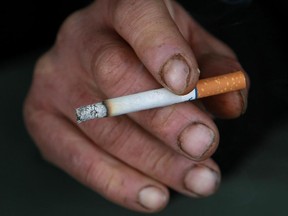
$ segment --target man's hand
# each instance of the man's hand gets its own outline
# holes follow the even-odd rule
[[[219,141],[218,130],[210,116],[233,118],[238,116],[246,109],[247,90],[217,96],[193,103],[189,102],[162,108],[133,113],[123,116],[94,120],[79,124],[75,123],[75,108],[109,98],[147,90],[163,86],[178,94],[185,94],[193,89],[200,76],[205,77],[236,71],[243,70],[232,50],[209,34],[201,27],[174,1],[150,0],[98,0],[88,7],[71,15],[64,23],[58,34],[56,43],[38,62],[35,69],[34,80],[24,106],[24,114],[27,127],[45,159],[56,165],[84,184],[101,194],[109,200],[131,209],[146,212],[155,212],[165,207],[169,198],[168,187],[189,196],[196,197],[208,196],[216,191],[220,181],[220,172],[218,167],[210,157],[216,149]]]

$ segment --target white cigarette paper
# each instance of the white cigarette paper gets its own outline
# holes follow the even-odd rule
[[[162,107],[183,102],[195,100],[198,98],[206,97],[209,96],[228,92],[242,89],[246,87],[246,82],[244,73],[240,71],[236,72],[219,76],[200,80],[197,84],[195,89],[189,93],[185,95],[177,95],[164,88],[153,90],[143,92],[125,96],[110,99],[100,102],[77,108],[76,111],[77,122],[80,123],[89,120],[97,118],[102,118],[112,116],[116,116],[133,112],[155,108]]]

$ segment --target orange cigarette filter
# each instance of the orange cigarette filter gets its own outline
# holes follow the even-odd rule
[[[235,72],[218,76],[199,80],[196,86],[197,90],[198,98],[201,98],[219,94],[221,94],[246,88],[246,80],[244,72],[240,71],[236,71],[238,72]]]

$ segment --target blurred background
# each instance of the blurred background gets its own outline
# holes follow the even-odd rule
[[[169,206],[157,215],[244,215],[272,215],[283,216],[288,214],[287,196],[288,188],[288,108],[287,35],[286,26],[288,1],[240,0],[191,0],[189,1],[179,1],[206,29],[228,44],[237,54],[241,63],[251,78],[251,85],[248,109],[246,114],[235,120],[216,120],[221,136],[220,146],[214,157],[221,167],[223,174],[223,182],[218,192],[210,198],[191,199],[171,191],[172,197]],[[43,160],[33,142],[27,133],[22,120],[22,104],[31,82],[35,62],[53,43],[57,32],[61,24],[70,13],[85,6],[91,2],[86,0],[31,1],[7,1],[0,6],[0,108],[1,119],[0,130],[0,216],[37,215],[46,216],[81,215],[143,215],[122,208],[109,202],[77,182],[60,170]]]

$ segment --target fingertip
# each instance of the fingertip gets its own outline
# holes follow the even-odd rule
[[[205,197],[214,194],[219,187],[221,179],[221,177],[220,172],[203,165],[196,165],[187,173],[185,177],[184,182],[186,189],[192,193],[192,196],[197,197]]]
[[[202,101],[205,105],[206,108],[214,117],[224,119],[234,119],[239,117],[242,115],[244,115],[247,109],[248,105],[248,93],[247,89],[243,89],[245,90],[234,91],[236,92],[231,92],[207,98],[203,98]]]
[[[138,196],[138,200],[140,205],[147,210],[152,212],[156,212],[162,210],[167,204],[169,199],[169,195],[167,191],[164,191],[164,190],[157,187],[153,186],[150,185],[145,187],[140,190]]]
[[[190,158],[196,161],[200,161],[208,158],[215,150],[218,144],[218,137],[213,130],[206,125],[205,125],[201,123],[193,123],[185,128],[181,133],[178,138],[179,144],[178,144],[180,148],[184,153],[186,155]]]
[[[185,94],[189,92],[193,89],[197,82],[200,74],[200,70],[196,67],[190,66],[184,57],[180,54],[177,54],[173,56],[162,66],[160,74],[162,81],[167,88],[176,94],[180,95]]]

